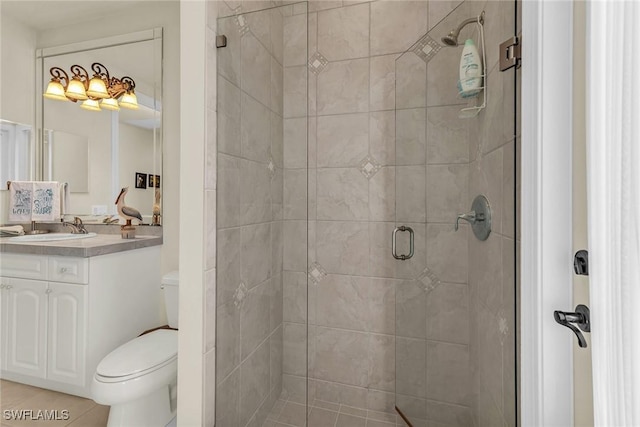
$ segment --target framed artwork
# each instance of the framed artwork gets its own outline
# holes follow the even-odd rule
[[[147,174],[143,173],[136,172],[135,175],[135,188],[144,189],[148,188],[147,187]],[[149,177],[151,178],[151,174]]]
[[[151,188],[159,188],[160,186],[160,176],[158,175],[149,174],[148,177],[148,187]]]

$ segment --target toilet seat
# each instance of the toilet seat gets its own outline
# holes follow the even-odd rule
[[[159,369],[175,361],[177,357],[178,341],[177,331],[173,330],[160,329],[136,338],[120,346],[105,357],[97,367],[95,377],[102,382],[120,382],[143,376]]]

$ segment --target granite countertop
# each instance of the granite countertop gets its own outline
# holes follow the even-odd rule
[[[164,242],[162,236],[139,235],[134,239],[122,239],[120,234],[99,234],[94,237],[74,240],[63,240],[47,242],[16,242],[11,240],[11,237],[0,238],[0,253],[15,253],[41,255],[67,256],[78,257],[90,257],[125,251],[160,245]]]

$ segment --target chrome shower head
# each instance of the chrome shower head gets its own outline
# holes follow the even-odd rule
[[[452,31],[446,36],[441,38],[441,40],[445,45],[454,47],[458,45],[458,43],[457,38],[458,34],[456,34]]]
[[[461,23],[458,27],[451,30],[448,35],[441,38],[441,41],[447,46],[453,47],[458,46],[458,37],[461,31],[465,26],[469,24],[478,22],[482,25],[484,22],[484,10],[480,15],[480,16],[467,19]]]

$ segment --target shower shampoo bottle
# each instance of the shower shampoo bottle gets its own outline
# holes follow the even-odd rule
[[[466,39],[460,60],[458,89],[461,96],[465,98],[476,96],[480,92],[482,84],[482,67],[481,60],[476,47],[472,39]]]

